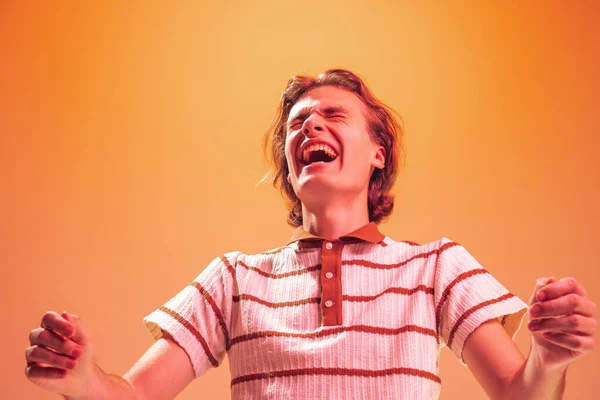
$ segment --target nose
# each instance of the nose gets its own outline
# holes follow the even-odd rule
[[[309,118],[305,120],[305,121],[302,128],[302,133],[307,137],[314,137],[324,131],[323,125],[318,121],[313,118]]]

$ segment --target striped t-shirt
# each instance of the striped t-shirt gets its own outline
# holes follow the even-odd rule
[[[463,345],[469,334],[485,321],[498,318],[509,335],[514,337],[528,306],[495,280],[461,245],[446,238],[429,243],[397,242],[381,234],[373,222],[362,228],[335,241],[329,241],[313,236],[299,228],[286,246],[257,255],[250,255],[234,252],[218,257],[178,294],[143,320],[157,340],[166,333],[182,347],[190,358],[196,377],[219,365],[227,353],[229,358],[232,399],[437,399],[440,393],[439,352],[447,345],[462,364]]]

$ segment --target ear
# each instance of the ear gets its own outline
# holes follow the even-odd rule
[[[373,166],[376,168],[380,169],[384,169],[385,168],[385,164],[386,152],[384,147],[380,146],[379,146],[374,156],[373,161]]]
[[[286,178],[287,181],[290,185],[291,183],[291,181],[289,173]]]

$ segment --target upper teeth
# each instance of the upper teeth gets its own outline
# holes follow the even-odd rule
[[[303,161],[308,162],[309,160],[309,154],[314,151],[323,151],[333,159],[337,157],[337,153],[329,146],[325,144],[315,144],[308,146],[303,152]]]

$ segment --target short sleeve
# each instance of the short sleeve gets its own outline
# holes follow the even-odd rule
[[[223,359],[230,345],[230,334],[232,303],[232,297],[236,289],[235,282],[235,259],[239,253],[230,253],[215,259],[187,286],[162,306],[144,318],[143,322],[156,340],[162,337],[168,337],[176,342],[187,354],[192,364],[196,377],[200,376],[213,367],[217,367]]]
[[[527,304],[504,287],[486,270],[479,263],[463,246],[444,237],[440,242],[437,259],[434,287],[434,295],[436,307],[436,321],[438,338],[442,346],[446,345],[450,348],[461,363],[465,365],[462,354],[464,344],[469,335],[484,322],[494,319],[498,320],[511,338],[515,336],[527,311]]]

